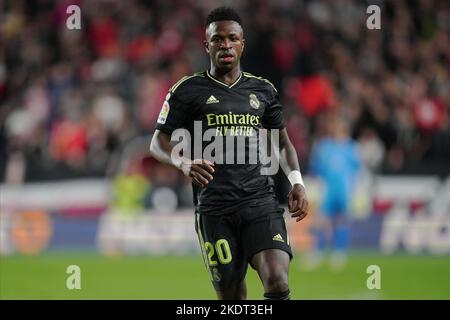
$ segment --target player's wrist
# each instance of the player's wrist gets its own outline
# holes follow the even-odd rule
[[[298,184],[299,185],[301,185],[304,189],[305,187],[304,182],[300,171],[298,170],[292,170],[288,175],[288,179],[290,182],[292,187],[293,187]]]

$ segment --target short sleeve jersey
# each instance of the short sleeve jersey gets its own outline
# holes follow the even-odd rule
[[[263,134],[263,129],[284,129],[282,108],[277,91],[269,81],[245,72],[230,86],[214,78],[209,72],[205,71],[186,76],[173,85],[166,97],[158,119],[156,128],[165,134],[172,135],[178,128],[189,134],[191,147],[188,154],[183,155],[192,159],[203,158],[215,162],[213,180],[204,188],[194,187],[194,202],[199,213],[212,215],[225,214],[242,206],[276,201],[272,179],[262,172],[264,160],[260,150],[267,145],[262,140],[270,134]]]

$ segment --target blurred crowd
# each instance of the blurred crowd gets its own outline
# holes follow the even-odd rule
[[[147,178],[151,185],[163,185],[177,190],[186,186],[186,179],[174,170],[148,158],[148,143],[167,91],[180,77],[208,68],[209,60],[203,48],[204,20],[208,12],[224,1],[194,0],[61,0],[12,0],[1,3],[0,21],[0,181],[12,183],[85,177],[98,177],[136,174]],[[301,160],[302,169],[307,172],[309,158],[314,142],[327,134],[329,124],[336,115],[345,118],[359,147],[364,164],[371,172],[389,174],[435,174],[446,177],[450,171],[450,3],[443,0],[390,1],[328,0],[266,0],[226,1],[238,10],[243,19],[246,43],[242,64],[244,70],[271,80],[279,90],[285,109],[286,125]],[[381,30],[368,30],[366,7],[376,3],[381,9]],[[81,30],[70,30],[66,27],[67,7],[74,4],[81,8]]]

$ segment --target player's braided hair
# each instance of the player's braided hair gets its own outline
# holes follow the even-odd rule
[[[242,22],[241,18],[238,14],[233,8],[221,6],[211,11],[208,15],[206,19],[206,27],[208,27],[212,22],[219,21],[229,20],[234,21],[241,25],[242,27]]]

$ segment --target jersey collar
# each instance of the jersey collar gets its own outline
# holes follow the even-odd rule
[[[218,80],[212,76],[209,72],[209,70],[207,70],[206,73],[207,77],[223,86],[228,87],[226,88],[231,88],[237,84],[241,79],[242,77],[242,70],[240,73],[239,77],[230,85],[227,84],[223,82]]]

